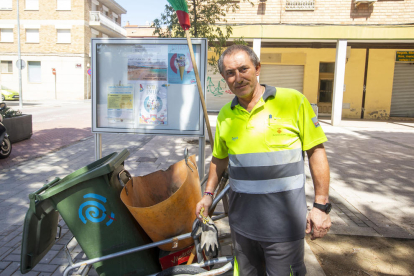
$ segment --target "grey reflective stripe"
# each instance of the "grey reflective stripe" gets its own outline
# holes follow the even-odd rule
[[[280,151],[270,152],[257,153],[239,154],[233,155],[229,153],[229,158],[230,166],[235,167],[246,167],[268,166],[285,164],[290,163],[294,163],[302,160],[302,148],[297,149]]]
[[[304,163],[302,159],[298,162],[279,165],[268,166],[252,167],[254,166],[248,167],[237,167],[229,166],[229,176],[234,179],[243,180],[266,180],[270,179],[283,178],[298,175],[304,173]]]
[[[282,178],[267,180],[254,181],[248,180],[238,180],[230,178],[229,181],[231,188],[234,192],[250,194],[263,194],[283,192],[301,188],[303,187],[305,179],[303,174]]]

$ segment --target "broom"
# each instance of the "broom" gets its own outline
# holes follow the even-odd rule
[[[210,125],[203,93],[200,79],[195,59],[194,52],[191,41],[189,30],[190,26],[191,26],[188,11],[187,0],[167,0],[171,5],[176,12],[178,18],[181,26],[185,32],[192,62],[196,78],[200,100],[202,104],[204,115],[205,120],[210,141],[210,145],[212,149],[214,143]]]
[[[196,78],[200,99],[203,108],[204,116],[205,120],[210,141],[210,145],[213,150],[214,143],[210,125],[203,94],[202,91],[201,83],[194,55],[194,51],[192,46],[191,39],[189,31],[190,25],[191,27],[188,11],[187,0],[167,0],[171,5],[176,12],[179,22],[181,26],[185,32],[194,70]],[[187,260],[187,265],[192,263],[196,253],[196,248],[194,247],[192,251],[188,261]]]

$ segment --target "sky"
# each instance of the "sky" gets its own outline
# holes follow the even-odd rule
[[[122,19],[121,26],[125,26],[127,21],[129,21],[130,25],[147,25],[147,22],[150,23],[155,19],[160,17],[161,13],[164,11],[166,3],[168,4],[167,0],[114,0],[119,4],[125,9],[127,10],[127,14],[122,14]]]

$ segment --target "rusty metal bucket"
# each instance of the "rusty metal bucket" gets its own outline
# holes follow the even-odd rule
[[[192,230],[192,224],[195,219],[195,209],[196,205],[201,199],[201,191],[199,177],[194,154],[187,159],[182,160],[172,165],[165,171],[160,170],[144,176],[131,178],[121,192],[121,199],[138,222],[151,239],[155,242],[193,231]],[[158,247],[166,251],[174,251],[182,249],[192,244],[193,240],[190,238],[178,242],[178,244],[169,243]]]

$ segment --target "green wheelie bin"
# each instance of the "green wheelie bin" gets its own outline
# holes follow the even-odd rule
[[[126,149],[119,153],[113,153],[76,171],[62,179],[57,178],[29,196],[30,206],[25,219],[22,242],[21,261],[21,270],[23,274],[28,272],[38,263],[54,244],[57,231],[58,217],[59,213],[89,259],[100,257],[147,244],[151,242],[147,235],[138,224],[120,199],[120,193],[122,189],[121,178],[125,178],[123,166],[125,159],[130,155]],[[130,254],[93,264],[95,269],[100,276],[137,275],[141,276],[153,274],[161,271],[156,253],[153,249]]]

